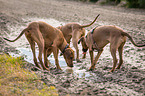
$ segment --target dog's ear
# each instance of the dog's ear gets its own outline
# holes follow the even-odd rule
[[[79,39],[78,44],[80,44],[80,43],[84,38],[84,36],[83,36]]]
[[[50,45],[53,47],[54,47],[54,44]]]
[[[49,46],[50,47],[54,47],[54,45],[53,40]]]
[[[78,42],[79,45],[81,41],[81,38]]]
[[[64,55],[62,54],[64,53],[60,53],[60,56]]]

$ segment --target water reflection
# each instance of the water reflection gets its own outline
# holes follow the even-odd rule
[[[77,75],[77,77],[81,78],[85,78],[90,76],[91,74],[92,73],[88,72],[84,69],[80,68],[81,66],[80,67],[81,62],[80,64],[76,64],[76,61],[74,61],[74,67],[72,68],[67,66],[67,65],[64,58],[62,57],[64,56],[60,56],[58,57],[60,66],[64,72],[71,73]],[[17,57],[19,56],[23,56],[25,61],[29,62],[30,63],[34,64],[33,60],[33,56],[32,52],[30,48],[15,48],[20,51],[18,52],[20,53],[16,54],[11,52],[10,55]],[[50,61],[50,66],[51,66],[55,67],[55,62],[53,54],[52,54],[48,57],[49,63]],[[36,53],[36,57],[38,57],[38,53],[39,53],[37,49]],[[43,61],[43,56],[42,59]]]

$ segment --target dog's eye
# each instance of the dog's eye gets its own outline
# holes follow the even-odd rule
[[[73,59],[73,57],[70,57],[70,59]]]

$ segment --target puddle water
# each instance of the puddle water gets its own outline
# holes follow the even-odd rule
[[[140,60],[142,59],[139,57],[143,57],[145,59],[145,52],[140,53],[142,52],[137,51],[137,48],[133,48],[135,47],[131,44],[130,45],[127,41],[126,45],[129,47],[125,48],[124,47],[124,52],[123,59],[124,57],[124,62],[126,62],[130,65],[128,66],[134,66],[142,68],[144,71],[145,69],[145,64],[144,66],[145,60]],[[19,34],[28,24],[29,23],[33,21],[43,21],[55,27],[66,24],[64,22],[60,22],[54,19],[50,18],[51,19],[29,18],[24,18],[26,19],[22,19],[26,22],[26,25],[24,26],[13,26],[11,25],[8,27],[11,32],[7,37],[11,39],[16,38]],[[33,56],[29,44],[24,35],[20,39],[13,43],[8,43],[12,46],[17,48],[16,49],[20,51],[20,53],[19,54],[11,53],[9,53],[13,56],[24,56],[24,59],[29,62],[32,63],[33,63]],[[78,75],[78,77],[83,78],[88,78],[94,75],[94,73],[88,72],[83,68],[81,68],[84,63],[76,63],[76,61],[74,61],[74,67],[72,68],[67,67],[67,65],[63,57],[64,56],[59,56],[59,63],[63,71],[71,73]],[[99,59],[100,60],[103,60],[103,58],[108,58],[109,61],[112,62],[112,57],[110,53],[110,48],[108,44],[104,49],[104,50]],[[88,57],[85,60],[85,67],[88,69],[90,66],[90,60],[89,53],[87,53]],[[55,66],[55,61],[52,53],[48,58],[51,64],[51,66]],[[38,57],[38,48],[36,45],[36,57]],[[83,57],[82,56],[81,52],[82,53],[81,49],[82,49],[80,45],[79,44],[80,54],[81,56],[79,57]],[[73,50],[75,49],[70,45]],[[99,61],[99,63],[103,63],[100,61]],[[97,78],[95,75],[94,78]],[[130,50],[129,52],[126,50]],[[141,64],[137,64],[137,62],[139,63]],[[126,55],[129,54],[129,56]],[[137,53],[132,53],[135,52]],[[97,54],[96,52],[95,55]],[[117,55],[118,57],[118,52]],[[141,61],[136,61],[139,60]],[[111,66],[112,68],[112,63]]]

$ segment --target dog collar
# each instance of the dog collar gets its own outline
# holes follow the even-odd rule
[[[60,55],[63,55],[65,51],[65,48],[66,50],[69,46],[69,44],[67,44],[63,50]]]
[[[104,49],[100,49],[96,43],[93,38],[93,33],[96,28],[96,27],[92,29],[91,34],[92,41],[96,48],[93,48],[93,44],[92,46],[92,50],[96,49],[98,51],[102,51]]]

